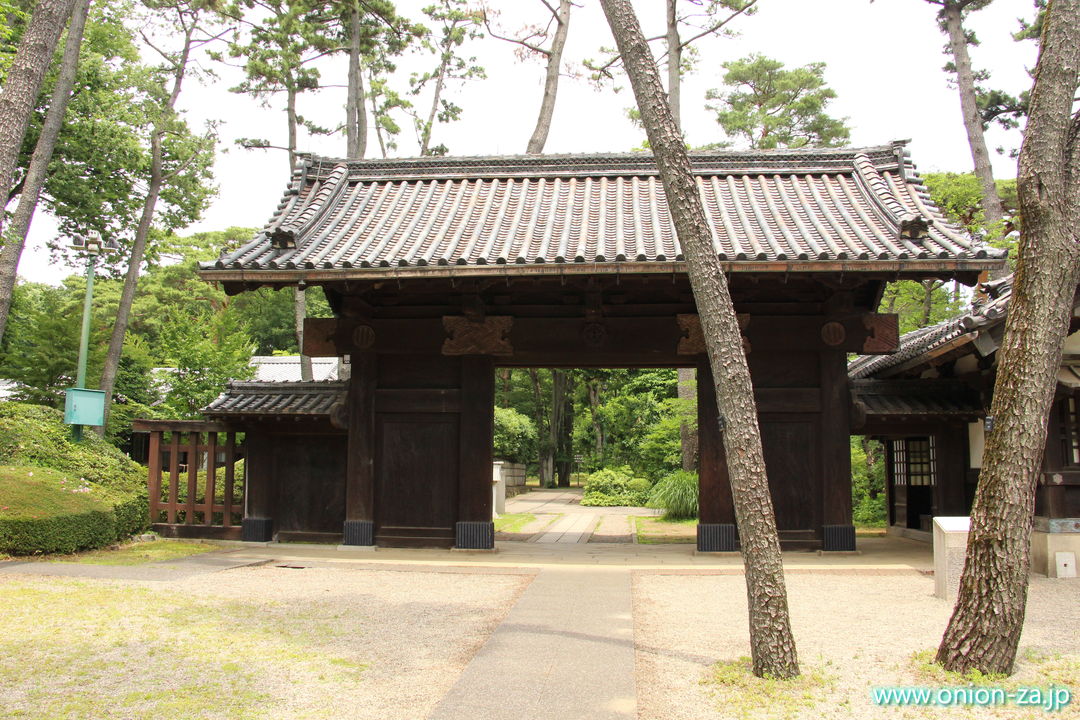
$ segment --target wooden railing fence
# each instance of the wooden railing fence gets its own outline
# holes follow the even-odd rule
[[[243,446],[237,443],[237,432],[225,424],[217,422],[136,420],[133,429],[149,432],[148,485],[150,523],[154,530],[167,537],[240,539],[244,508],[244,477],[238,471],[237,462],[243,459]]]

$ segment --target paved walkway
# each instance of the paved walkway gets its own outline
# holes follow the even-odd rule
[[[622,569],[594,568],[546,568],[539,573],[430,716],[430,720],[522,720],[566,720],[570,719],[619,720],[636,717],[635,662],[630,571]],[[508,681],[508,673],[513,673],[518,681]]]
[[[648,516],[661,514],[659,510],[641,507],[587,507],[580,504],[583,492],[582,488],[556,488],[552,489],[536,489],[508,500],[506,506],[506,513],[532,514],[537,518],[511,537],[516,540],[546,544],[571,544],[595,542],[632,543],[634,539],[629,520],[633,516]]]

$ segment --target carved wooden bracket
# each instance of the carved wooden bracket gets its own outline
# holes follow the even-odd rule
[[[697,355],[706,353],[705,341],[699,315],[695,314],[678,314],[677,321],[684,336],[680,338],[676,353],[682,355]],[[750,314],[738,314],[737,318],[741,333],[743,333],[742,343],[744,352],[748,354],[751,350],[750,342],[744,335],[750,321]]]
[[[863,314],[863,325],[869,332],[863,344],[862,353],[867,354],[887,354],[896,352],[899,348],[899,332],[898,315],[892,314],[872,314]]]
[[[443,343],[442,354],[454,356],[461,355],[485,355],[508,356],[513,354],[513,348],[508,338],[514,319],[509,316],[490,316],[477,323],[463,316],[443,316],[443,325],[449,337]]]
[[[304,323],[304,335],[303,354],[312,357],[337,357],[360,350],[367,350],[374,347],[376,339],[374,328],[362,322],[337,318],[305,318]]]

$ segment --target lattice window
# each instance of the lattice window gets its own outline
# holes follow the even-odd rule
[[[907,461],[906,440],[893,440],[893,484],[897,486],[903,486],[907,485]]]
[[[1060,438],[1062,449],[1062,461],[1065,466],[1080,466],[1080,406],[1075,395],[1070,395],[1060,405]]]
[[[892,441],[893,486],[932,486],[936,484],[936,450],[933,436],[898,439]]]

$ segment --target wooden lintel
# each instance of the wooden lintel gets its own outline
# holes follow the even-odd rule
[[[226,432],[236,430],[235,426],[229,423],[208,421],[190,420],[186,421],[176,420],[136,419],[132,421],[132,426],[135,431],[151,432],[155,431],[170,432]]]
[[[514,318],[509,316],[489,316],[478,322],[463,316],[443,316],[443,326],[448,336],[442,344],[442,354],[451,356],[476,355],[509,356],[513,354],[513,348],[508,337],[512,327]]]

